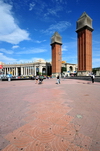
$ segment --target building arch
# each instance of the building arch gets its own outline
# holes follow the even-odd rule
[[[42,75],[46,75],[46,68],[44,66],[42,69]]]
[[[73,71],[73,67],[71,66],[69,66],[69,71],[72,72]]]

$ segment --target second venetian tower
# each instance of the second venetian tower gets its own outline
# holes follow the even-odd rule
[[[92,70],[92,30],[93,32],[92,24],[92,20],[86,13],[85,11],[78,20],[77,23],[76,32],[77,32],[78,48],[78,70],[77,75],[80,76],[85,76],[89,75],[89,74]]]

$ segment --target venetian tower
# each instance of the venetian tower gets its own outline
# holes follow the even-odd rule
[[[80,76],[86,76],[90,74],[88,73],[92,71],[92,30],[93,32],[92,24],[92,20],[86,13],[85,11],[78,20],[77,23],[76,31],[77,33],[77,37],[78,53],[78,71],[77,75]]]
[[[61,51],[62,39],[60,35],[59,36],[58,32],[55,32],[53,36],[51,38],[51,42],[52,56],[52,74],[53,76],[57,76],[59,74],[60,76],[61,72],[61,60],[62,62],[61,57],[62,59],[61,54],[62,54]]]

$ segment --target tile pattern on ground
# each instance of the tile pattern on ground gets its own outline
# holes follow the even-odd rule
[[[1,150],[4,151],[21,151],[19,150],[28,151],[89,151],[91,146],[92,140],[93,139],[79,132],[81,127],[78,125],[73,123],[74,116],[69,115],[69,111],[73,110],[73,107],[69,107],[69,106],[68,102],[72,102],[75,100],[71,100],[67,98],[66,100],[62,97],[65,93],[65,91],[59,88],[62,86],[54,87],[55,88],[49,87],[48,89],[42,86],[42,88],[36,88],[33,99],[33,94],[28,93],[24,96],[23,100],[27,102],[29,102],[28,109],[27,111],[26,109],[26,116],[22,119],[26,123],[4,137],[6,140],[10,142],[8,146]]]

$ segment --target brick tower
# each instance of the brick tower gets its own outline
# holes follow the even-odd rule
[[[55,32],[53,36],[51,38],[51,42],[52,56],[52,74],[53,76],[57,76],[59,74],[60,76],[61,72],[61,46],[62,44],[61,39],[62,39],[60,35],[59,36],[58,32]]]
[[[78,45],[78,71],[77,75],[80,76],[87,76],[89,73],[90,72],[92,71],[92,30],[93,32],[92,24],[92,20],[86,13],[85,11],[78,20],[77,23],[77,27],[76,27]]]

